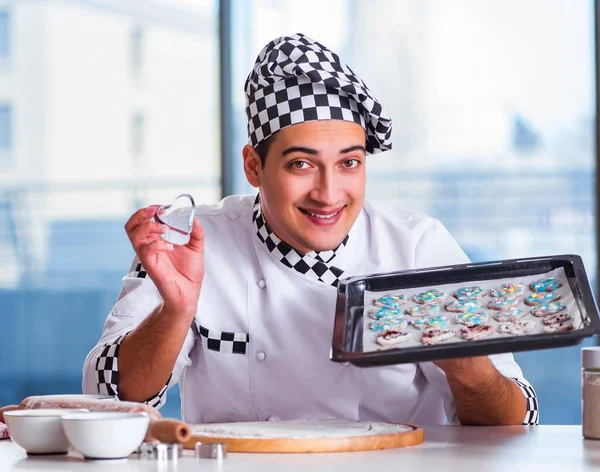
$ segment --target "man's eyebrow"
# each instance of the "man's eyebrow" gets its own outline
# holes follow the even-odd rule
[[[299,152],[312,155],[317,155],[318,153],[317,149],[308,148],[300,146],[293,146],[286,149],[282,152],[282,156],[295,152]]]
[[[341,150],[340,153],[340,154],[344,154],[359,150],[364,152],[366,155],[366,150],[365,146],[361,145],[355,145]]]
[[[282,156],[295,152],[299,152],[312,155],[316,155],[319,153],[316,149],[299,146],[293,146],[286,149],[282,152]],[[339,154],[346,154],[358,150],[366,153],[366,148],[362,145],[356,145],[346,148],[342,149]]]

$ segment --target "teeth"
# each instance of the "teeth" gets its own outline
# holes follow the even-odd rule
[[[310,215],[311,216],[316,217],[322,219],[329,219],[335,216],[338,212],[328,215],[320,215],[312,213],[307,211],[306,213]]]

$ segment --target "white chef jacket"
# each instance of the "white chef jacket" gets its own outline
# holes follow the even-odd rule
[[[197,207],[197,215],[205,231],[205,273],[194,323],[187,336],[167,385],[150,403],[157,406],[164,404],[167,387],[180,383],[183,420],[189,423],[277,420],[338,417],[356,420],[401,422],[425,425],[458,422],[452,395],[443,371],[430,362],[366,368],[332,362],[329,358],[331,346],[337,289],[300,273],[280,262],[257,236],[251,216],[255,195],[226,197],[219,204]],[[389,213],[366,202],[350,233],[346,246],[341,246],[331,264],[344,270],[344,276],[350,276],[469,262],[468,258],[440,222],[427,216],[407,211]],[[135,259],[128,274],[123,280],[123,287],[116,304],[107,318],[101,339],[86,357],[83,372],[83,393],[118,393],[115,379],[106,392],[110,372],[118,372],[115,352],[122,339],[163,301],[154,285]],[[537,398],[511,354],[489,356],[500,373],[515,380],[528,400],[528,415],[524,423],[537,423]]]

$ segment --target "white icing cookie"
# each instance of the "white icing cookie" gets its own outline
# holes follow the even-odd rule
[[[563,323],[553,324],[546,326],[544,326],[544,331],[547,333],[568,332],[574,329],[573,324],[565,322]]]
[[[448,329],[432,328],[424,331],[421,337],[421,343],[425,345],[430,345],[440,343],[455,336],[456,336],[456,331]]]
[[[519,335],[523,335],[528,333],[534,330],[536,325],[532,320],[516,320],[510,322],[499,324],[499,332],[505,334]]]
[[[385,348],[391,348],[397,345],[407,342],[411,336],[408,332],[395,329],[388,329],[380,334],[376,339],[376,343]]]
[[[550,315],[543,318],[543,324],[547,326],[563,323],[568,320],[572,318],[571,317],[568,313],[559,313],[561,314]]]
[[[466,326],[460,329],[462,338],[468,341],[482,339],[494,333],[494,329],[491,325],[479,324],[477,325]]]

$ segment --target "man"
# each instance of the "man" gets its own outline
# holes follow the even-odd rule
[[[179,381],[181,388],[183,419],[191,423],[331,417],[424,424],[535,424],[538,416],[535,394],[510,354],[439,362],[364,369],[329,361],[338,279],[354,275],[467,262],[465,255],[439,221],[410,212],[384,213],[364,201],[366,155],[391,149],[391,121],[364,83],[327,48],[301,34],[272,40],[260,53],[246,84],[249,143],[243,150],[243,166],[249,183],[260,190],[257,196],[231,196],[217,204],[199,208],[189,244],[175,247],[161,238],[165,228],[153,220],[157,207],[141,209],[124,226],[137,254],[99,342],[85,360],[83,392],[118,395],[122,399],[145,402],[158,407],[165,401],[166,389]]]

